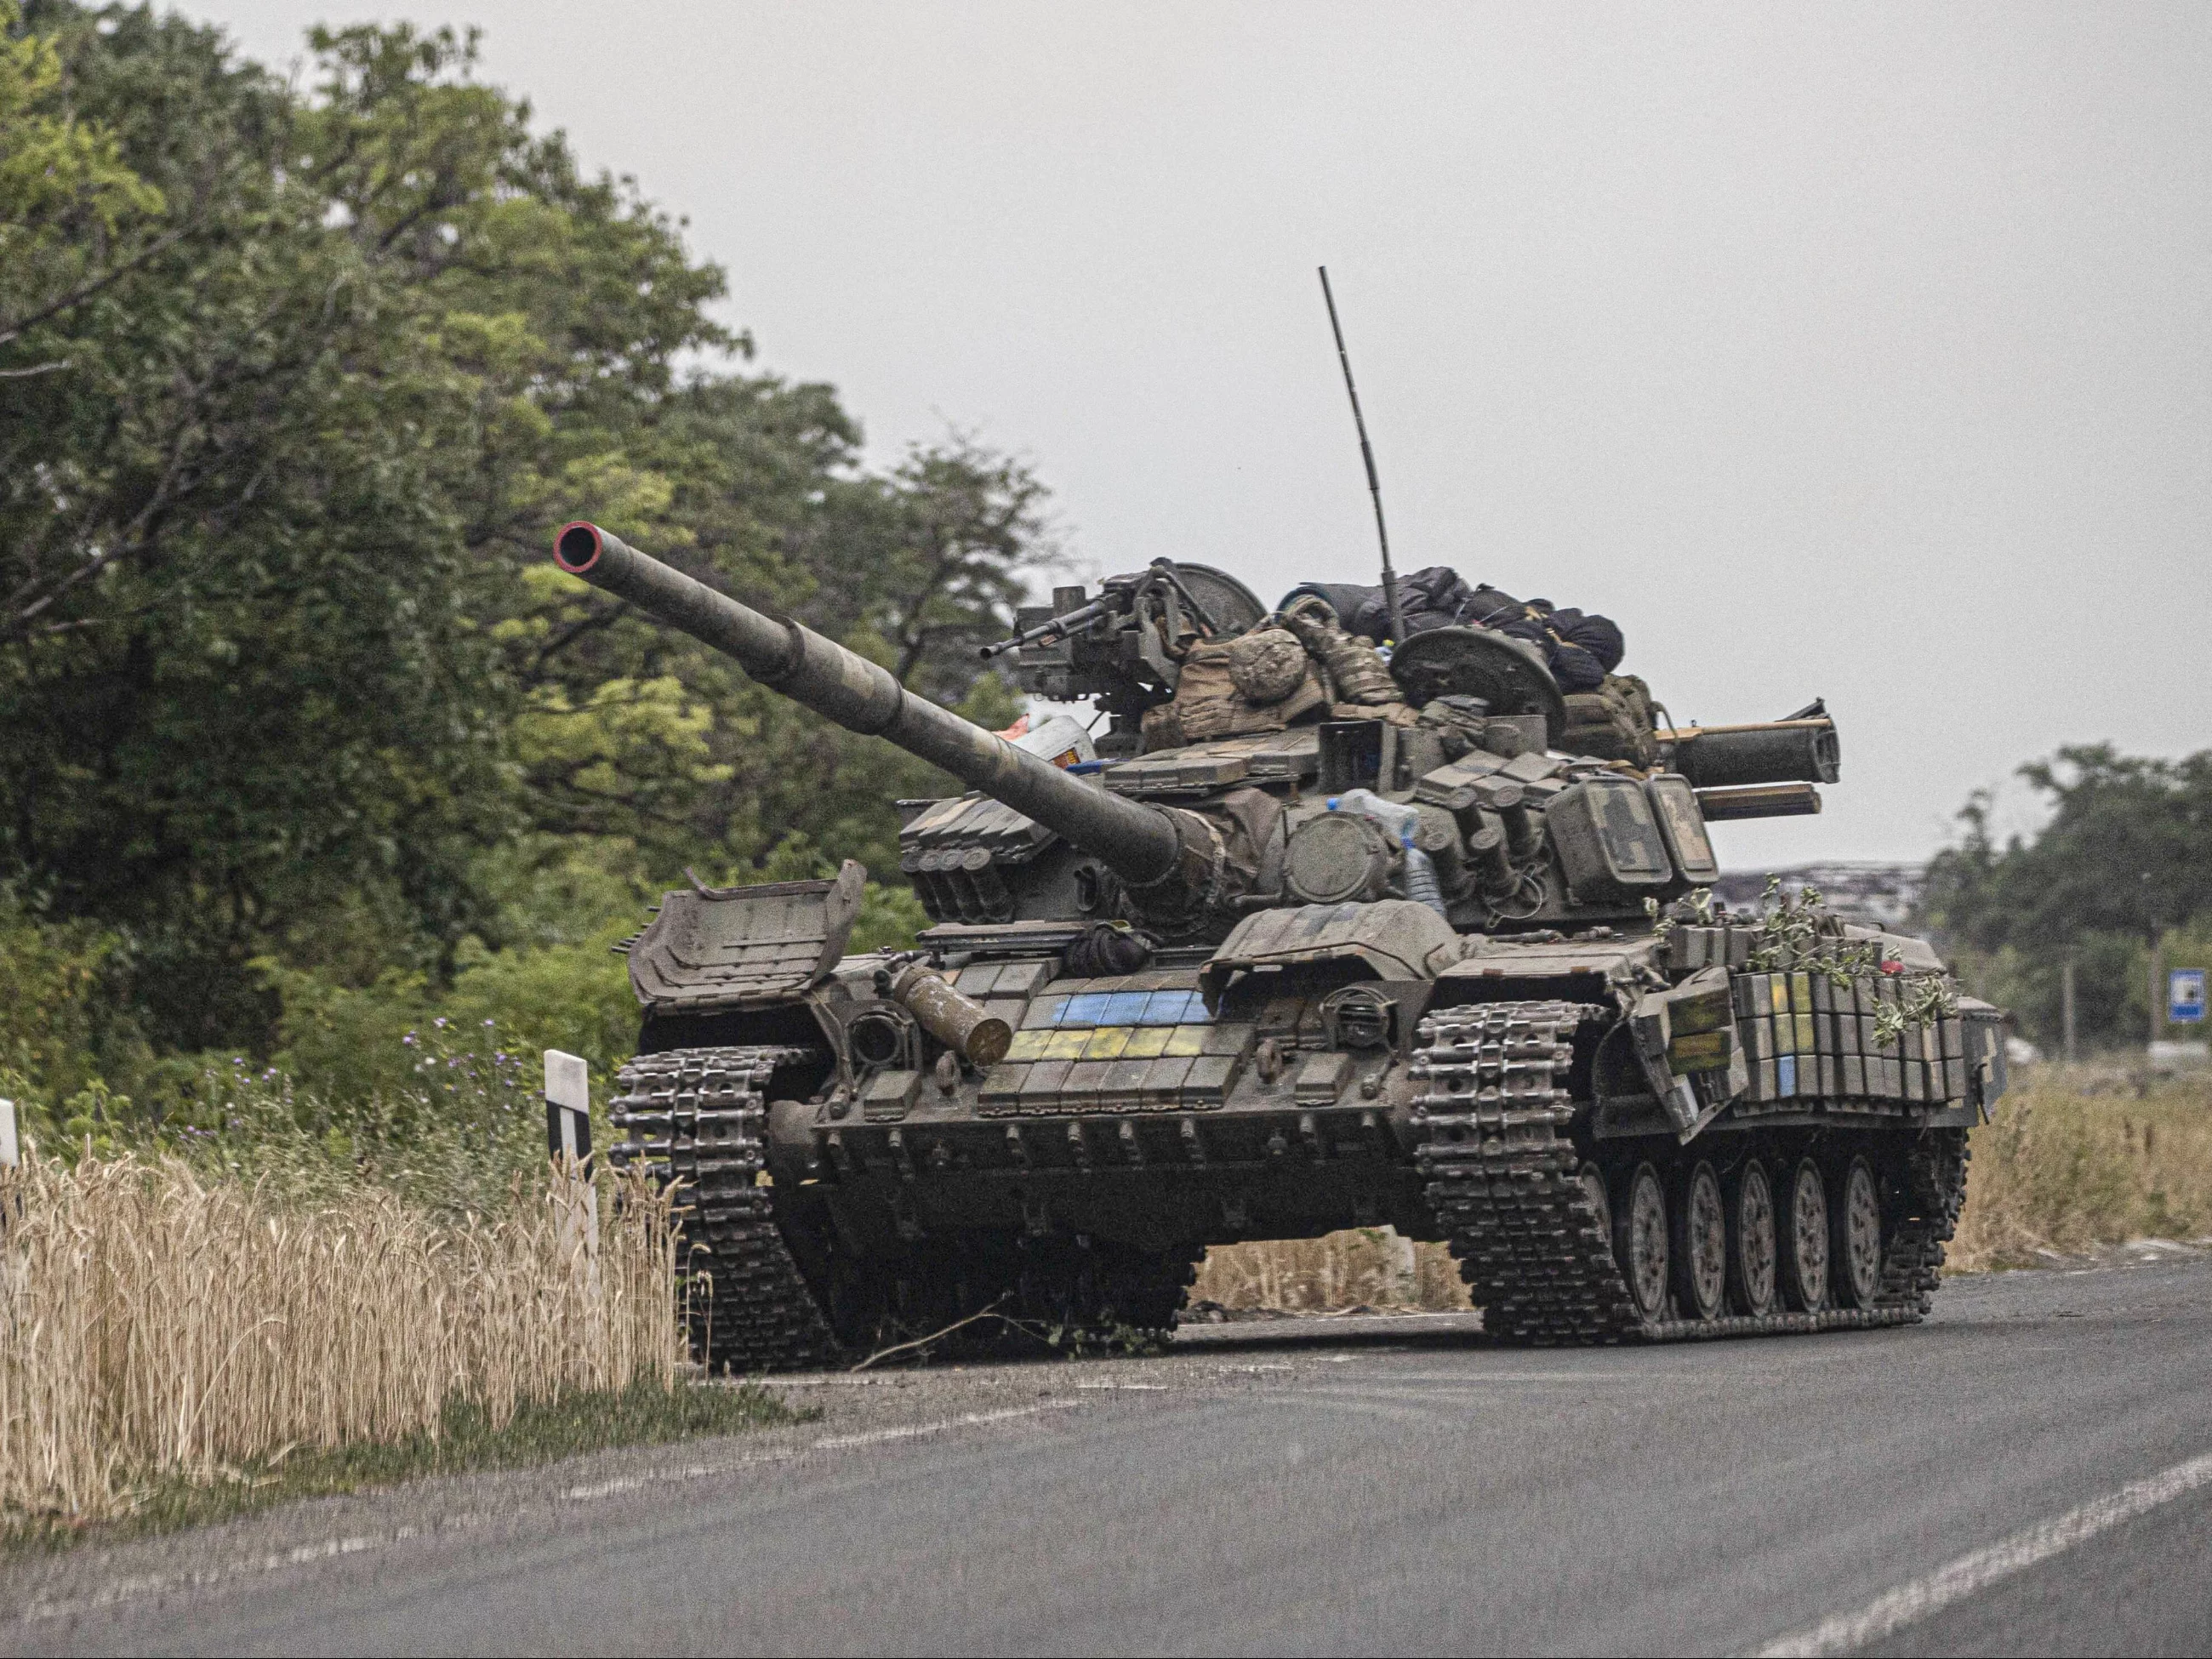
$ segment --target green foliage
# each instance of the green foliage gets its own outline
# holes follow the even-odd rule
[[[116,264],[119,249],[134,247],[139,226],[165,207],[162,193],[124,162],[117,134],[106,125],[79,118],[70,106],[60,53],[52,38],[21,31],[21,9],[16,0],[0,0],[0,131],[8,136],[0,151],[0,345],[12,344],[26,329],[76,302]],[[65,362],[21,366],[11,372],[18,379],[60,371]]]
[[[1958,954],[1962,971],[1978,993],[2014,1010],[2027,1034],[2048,1045],[2060,1036],[2061,965],[2069,949],[2076,953],[2077,1029],[2082,1042],[2097,1045],[2137,1040],[2148,1023],[2150,941],[2165,941],[2168,963],[2206,960],[2202,948],[2212,929],[2212,864],[2203,854],[2212,831],[2212,750],[2172,762],[2120,756],[2108,744],[2062,750],[2053,759],[2022,768],[2022,775],[2051,799],[2051,817],[2039,835],[1996,845],[1989,830],[1989,798],[1978,794],[1961,813],[1965,836],[1932,863],[1924,907]]]
[[[204,1054],[283,1060],[305,1098],[355,1103],[408,1084],[398,1037],[434,1018],[493,1025],[510,1054],[554,1042],[605,1064],[623,1050],[635,1017],[611,943],[689,866],[726,883],[854,856],[892,875],[898,798],[942,792],[942,775],[793,708],[690,639],[650,624],[555,569],[544,555],[560,522],[593,516],[726,590],[793,613],[995,728],[1018,712],[1009,688],[973,658],[1052,553],[1041,486],[1026,468],[959,434],[874,471],[833,389],[746,371],[750,341],[709,315],[725,282],[633,182],[583,174],[560,136],[534,131],[527,105],[475,81],[475,39],[402,27],[314,32],[306,90],[234,57],[215,30],[145,8],[0,0],[0,868],[49,947],[98,969],[44,988],[29,1091],[59,1103],[102,1078],[152,1117],[198,1098]],[[872,887],[858,941],[899,941],[921,921],[904,894]]]
[[[1804,885],[1794,893],[1784,890],[1779,876],[1769,876],[1757,914],[1739,921],[1748,936],[1748,966],[1757,971],[1804,970],[1842,990],[1888,974],[1895,975],[1899,1000],[1878,1006],[1875,1016],[1875,1039],[1882,1045],[1896,1044],[1907,1030],[1917,1030],[1958,1011],[1956,985],[1944,974],[1899,974],[1897,963],[1887,963],[1877,939],[1847,938],[1843,922],[1827,913],[1826,896],[1815,885]],[[1698,888],[1663,909],[1656,899],[1645,900],[1645,912],[1653,918],[1655,937],[1663,939],[1679,926],[1711,926],[1717,920],[1710,890]]]
[[[2051,799],[2051,819],[2035,837],[1996,847],[1988,830],[1988,797],[1978,794],[1960,815],[1966,830],[1960,845],[1940,857],[1931,871],[1931,902],[1942,921],[1979,948],[2063,945],[2094,933],[2145,936],[2212,912],[2212,864],[2203,854],[2212,830],[2212,750],[2174,762],[2119,756],[2108,744],[2063,749],[2054,759],[2023,767],[2021,775]]]
[[[26,912],[12,893],[0,888],[0,1096],[17,1101],[23,1131],[55,1142],[64,1132],[106,1137],[112,1121],[130,1113],[131,1102],[111,1089],[106,1078],[140,1075],[149,1063],[146,1048],[116,994],[128,972],[120,940],[84,922],[59,926],[41,923]]]

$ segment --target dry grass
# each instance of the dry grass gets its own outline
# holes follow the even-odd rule
[[[2143,1237],[2193,1240],[2212,1232],[2212,1074],[2200,1073],[2154,1079],[2118,1068],[2039,1066],[2028,1072],[2001,1103],[1995,1122],[1974,1131],[1968,1197],[1948,1261],[1954,1272],[2033,1265],[2039,1250],[2074,1253]]]
[[[126,1511],[149,1481],[214,1483],[238,1467],[272,1465],[290,1451],[438,1438],[447,1410],[458,1404],[497,1430],[522,1406],[673,1380],[684,1350],[672,1297],[672,1245],[664,1206],[641,1189],[602,1204],[593,1261],[569,1185],[519,1188],[499,1218],[441,1222],[366,1184],[302,1208],[234,1181],[206,1179],[179,1163],[125,1158],[69,1165],[35,1158],[0,1178],[0,1512],[18,1524],[43,1518],[101,1519]]]
[[[1241,1243],[1210,1249],[1190,1294],[1191,1302],[1211,1301],[1230,1310],[1270,1309],[1292,1312],[1322,1312],[1358,1306],[1462,1311],[1471,1305],[1455,1263],[1442,1243],[1414,1243],[1386,1227],[1344,1231],[1317,1239]]]

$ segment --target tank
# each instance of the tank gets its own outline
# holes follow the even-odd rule
[[[901,866],[932,919],[910,951],[847,953],[866,872],[848,860],[834,879],[673,891],[625,950],[643,1024],[613,1104],[617,1160],[676,1188],[694,1344],[702,1361],[742,1372],[812,1365],[957,1328],[953,1344],[1045,1333],[1063,1342],[1170,1329],[1207,1246],[1376,1225],[1448,1244],[1492,1336],[1529,1344],[1643,1341],[1912,1323],[1924,1316],[1965,1190],[1967,1129],[1988,1119],[2006,1085],[2000,1011],[1960,995],[1926,943],[1832,917],[1809,890],[1736,915],[1713,902],[1711,820],[1813,812],[1840,770],[1835,722],[1818,702],[1781,720],[1678,729],[1624,690],[1564,697],[1537,652],[1476,628],[1421,633],[1386,657],[1341,629],[1321,589],[1275,615],[1222,572],[1169,560],[1023,614],[1018,635],[989,648],[1034,695],[1099,704],[1107,731],[1025,748],[915,696],[883,669],[578,522],[559,532],[560,567],[732,657],[763,685],[941,767],[966,793],[902,803]]]

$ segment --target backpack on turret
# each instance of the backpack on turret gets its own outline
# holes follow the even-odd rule
[[[1657,760],[1657,745],[1650,696],[1645,683],[1633,675],[1607,674],[1595,690],[1570,693],[1564,697],[1569,723],[1555,745],[1566,752],[1625,762],[1648,769]]]

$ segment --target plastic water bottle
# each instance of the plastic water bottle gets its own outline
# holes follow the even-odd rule
[[[1357,788],[1329,799],[1328,809],[1357,813],[1380,825],[1402,849],[1404,863],[1403,885],[1406,896],[1449,919],[1432,859],[1413,844],[1420,817],[1413,805],[1391,802],[1364,788]]]

